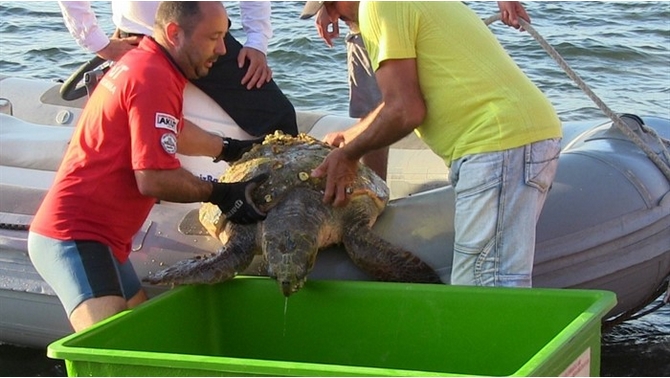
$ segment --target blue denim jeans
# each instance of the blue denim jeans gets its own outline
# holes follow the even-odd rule
[[[534,257],[536,225],[550,187],[555,176],[560,150],[560,139],[548,139],[513,149],[497,152],[468,155],[454,161],[451,166],[450,179],[455,191],[455,240],[451,280],[452,285],[461,285],[527,287],[532,287],[532,270]]]

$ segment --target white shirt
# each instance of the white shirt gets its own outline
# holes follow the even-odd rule
[[[96,16],[89,1],[58,1],[66,25],[71,34],[79,45],[92,53],[96,53],[108,45],[110,40],[98,24]],[[253,48],[267,54],[268,43],[272,35],[272,30],[270,21],[271,11],[270,1],[240,1],[241,23],[247,37],[244,46]],[[112,5],[113,21],[117,28],[126,32],[151,35],[156,12],[159,1],[121,1],[113,0]]]

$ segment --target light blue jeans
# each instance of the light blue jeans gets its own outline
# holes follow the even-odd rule
[[[454,161],[451,166],[450,179],[455,191],[455,240],[451,280],[451,285],[531,287],[537,223],[549,189],[555,176],[560,150],[560,139],[549,139],[506,151],[468,155]]]

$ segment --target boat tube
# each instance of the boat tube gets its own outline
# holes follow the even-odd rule
[[[602,289],[616,292],[618,303],[606,317],[611,320],[625,318],[654,300],[667,288],[670,271],[670,183],[639,147],[609,121],[603,119],[565,123],[563,146],[557,174],[538,224],[533,283],[535,287]],[[60,83],[0,76],[0,302],[0,342],[41,347],[72,332],[59,299],[33,268],[27,253],[27,231],[32,217],[52,182],[86,98],[66,102],[59,95]],[[453,222],[454,194],[447,181],[448,171],[443,162],[415,137],[410,136],[392,146],[389,159],[388,183],[393,198],[373,228],[380,236],[415,253],[434,268],[445,282],[449,282],[454,234]],[[204,231],[197,219],[198,204],[180,204],[161,202],[156,205],[134,239],[131,259],[140,278],[183,259],[216,251],[222,244]],[[185,116],[205,129],[233,138],[250,139],[219,106],[190,84],[185,91]],[[339,245],[322,250],[308,279],[372,280],[354,264]],[[652,116],[629,116],[621,117],[629,127],[665,160],[661,138],[670,138],[670,120]],[[318,138],[332,131],[345,129],[356,121],[350,118],[311,112],[298,112],[299,129]],[[182,162],[187,169],[204,179],[217,178],[227,165],[221,163],[213,164],[209,158],[183,157]],[[170,288],[145,285],[151,298]],[[256,261],[242,274],[258,274]]]

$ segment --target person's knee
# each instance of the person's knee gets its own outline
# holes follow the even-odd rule
[[[99,322],[125,310],[129,308],[124,297],[117,296],[105,296],[101,297],[88,299],[79,304],[72,312],[69,317],[70,322],[73,328],[76,332],[86,329]]]
[[[140,289],[136,294],[127,301],[127,307],[131,309],[148,300],[146,293],[143,289]]]

